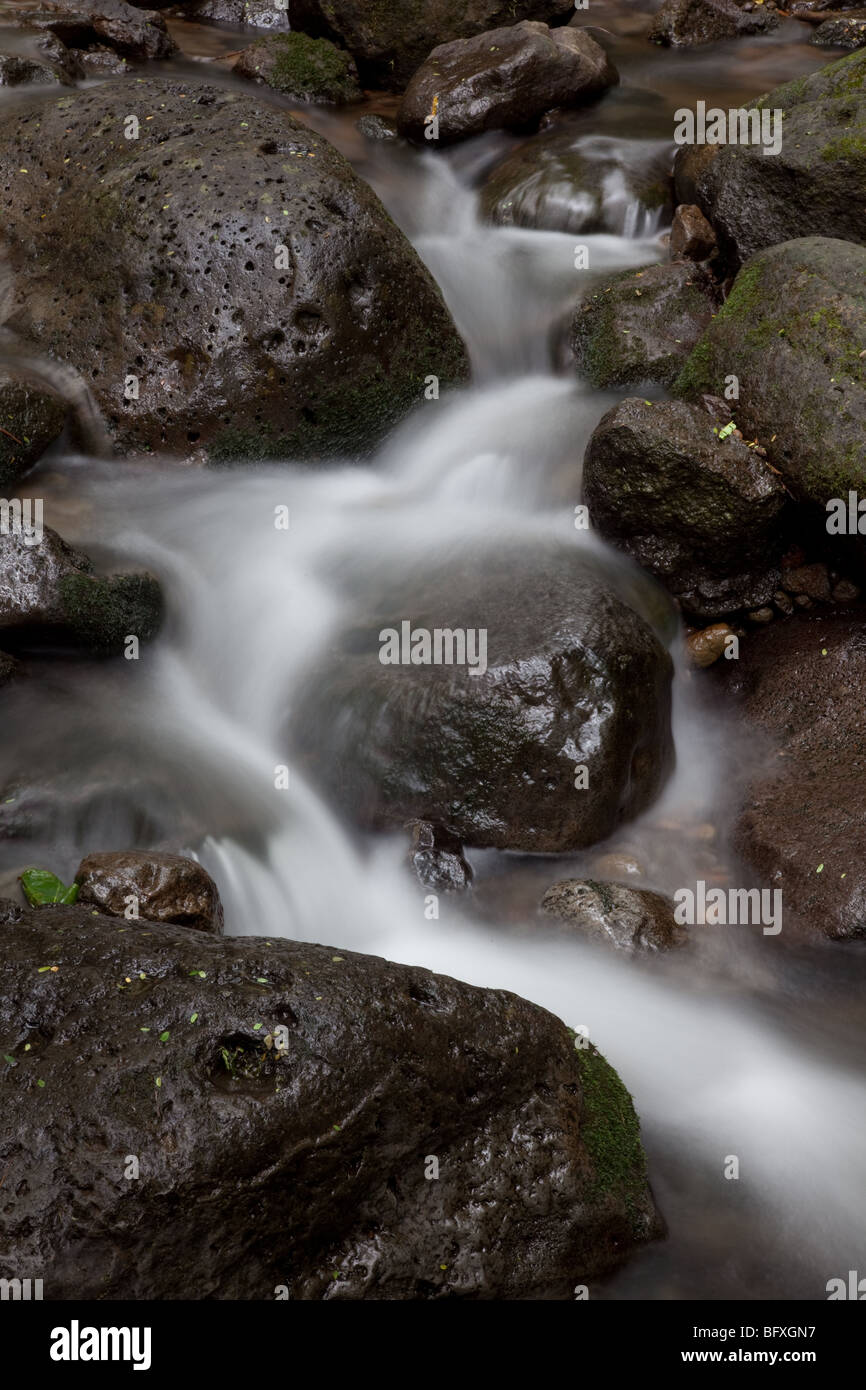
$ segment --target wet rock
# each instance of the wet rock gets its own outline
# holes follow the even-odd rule
[[[29,29],[16,26],[17,30],[7,52],[0,53],[0,86],[15,86],[31,84],[68,86],[73,84],[77,75],[76,65],[73,56],[56,35],[34,27]],[[2,21],[5,28],[5,14]]]
[[[460,840],[441,828],[424,821],[416,821],[409,824],[410,840],[409,861],[420,884],[437,892],[463,891],[471,887],[472,871],[465,858]]]
[[[858,52],[810,75],[776,89],[750,106],[769,117],[781,109],[781,150],[772,156],[765,155],[763,144],[742,143],[696,148],[682,147],[675,164],[678,197],[699,204],[715,228],[723,252],[734,266],[772,245],[804,237],[823,236],[862,242],[866,239],[866,93],[862,87],[866,73],[866,53]]]
[[[410,81],[397,116],[401,134],[420,142],[430,133],[430,116],[437,120],[438,137],[424,142],[434,149],[492,129],[529,129],[552,107],[579,105],[606,90],[619,79],[602,48],[583,30],[564,28],[551,30],[544,24],[529,21],[437,47]]]
[[[734,630],[727,623],[716,623],[705,628],[689,633],[686,639],[686,650],[687,656],[692,665],[700,669],[704,669],[713,664],[726,652],[730,638],[735,636]]]
[[[793,612],[794,606],[793,601],[790,596],[783,590],[778,590],[774,593],[773,598],[775,605],[784,615],[788,616]]]
[[[290,0],[291,28],[337,39],[358,60],[366,85],[402,89],[437,45],[481,34],[523,20],[547,21],[565,18],[573,12],[573,0],[414,0],[410,7],[402,0],[330,0]]]
[[[793,595],[804,594],[813,599],[821,601],[829,601],[831,597],[831,587],[827,567],[822,562],[793,568],[782,568],[782,587]]]
[[[284,1288],[292,1299],[573,1298],[574,1286],[607,1272],[662,1228],[647,1183],[637,1117],[623,1084],[594,1047],[576,1050],[572,1032],[545,1010],[505,992],[479,989],[423,970],[324,946],[257,937],[221,938],[181,928],[116,920],[73,907],[24,911],[5,907],[0,958],[0,1036],[6,1063],[0,1168],[28,1175],[6,1197],[0,1276],[44,1278],[45,1295],[56,1298],[272,1300]],[[127,1155],[139,1156],[141,1177],[131,1200]],[[438,1159],[438,1181],[427,1181],[428,1154]],[[40,975],[36,961],[52,962],[58,970]]]
[[[669,142],[625,141],[611,137],[578,135],[567,131],[542,132],[521,144],[493,169],[481,190],[481,212],[486,219],[498,225],[577,233],[606,231],[632,235],[643,228],[649,229],[673,210]]]
[[[698,262],[708,259],[716,247],[716,237],[713,229],[699,208],[693,204],[680,204],[677,208],[673,220],[670,237],[670,250],[673,258],[681,257]]]
[[[167,31],[165,20],[157,11],[137,7],[122,0],[51,0],[50,7],[4,14],[4,24],[15,23],[51,31],[70,49],[86,49],[92,45],[105,45],[123,56],[135,59],[166,59],[177,51],[177,45]]]
[[[0,535],[0,628],[7,646],[12,639],[27,642],[54,635],[100,654],[118,654],[123,652],[128,635],[145,642],[156,634],[162,619],[162,595],[157,579],[148,574],[95,575],[89,558],[71,547],[55,532],[45,526],[41,541],[34,543],[35,530],[29,533],[19,528]]]
[[[779,518],[788,496],[770,467],[743,443],[731,437],[721,440],[706,410],[680,402],[650,402],[630,397],[606,413],[591,437],[584,460],[584,496],[594,528],[656,576],[688,612],[702,619],[764,604],[778,586],[780,554]]]
[[[866,778],[866,735],[862,713],[862,693],[866,676],[866,649],[862,611],[829,616],[817,611],[793,622],[772,624],[758,641],[742,648],[739,662],[719,663],[733,693],[738,694],[740,716],[768,736],[771,746],[766,758],[759,761],[745,793],[734,845],[746,862],[783,896],[783,932],[799,931],[839,938],[866,936]]]
[[[66,403],[58,396],[47,389],[0,377],[0,488],[7,488],[28,472],[64,429],[67,411]]]
[[[851,581],[845,580],[839,580],[832,589],[832,598],[834,602],[841,603],[849,603],[854,601],[860,597],[861,591],[859,587]]]
[[[223,911],[216,883],[196,860],[162,852],[129,850],[125,851],[89,854],[82,861],[74,878],[80,886],[78,903],[95,906],[106,916],[126,918],[133,898],[137,916],[151,921],[220,934],[223,928]]]
[[[779,25],[779,17],[767,6],[757,8],[732,0],[665,0],[656,15],[648,36],[650,40],[666,46],[693,46],[746,35],[768,32]]]
[[[368,451],[423,395],[428,374],[437,375],[443,390],[468,374],[467,356],[433,279],[372,192],[323,138],[264,101],[257,93],[151,77],[136,80],[133,106],[141,118],[139,140],[125,140],[122,123],[131,110],[128,82],[114,80],[36,109],[0,115],[0,187],[6,186],[0,237],[14,274],[11,311],[22,334],[83,372],[121,450],[180,452],[204,447],[213,460],[354,456]],[[124,386],[132,373],[139,395],[128,399]],[[97,260],[101,269],[95,298],[91,267]],[[73,137],[77,161],[66,163]],[[19,171],[38,168],[38,179]]]
[[[341,105],[361,100],[363,96],[354,59],[325,39],[315,39],[300,33],[272,35],[259,40],[241,54],[233,69],[236,75],[262,82],[297,101],[322,104]]]
[[[673,904],[656,892],[589,880],[568,879],[560,881],[547,890],[541,902],[541,911],[566,923],[580,933],[629,953],[651,953],[686,944],[688,934],[674,920]]]
[[[866,371],[866,248],[841,240],[811,237],[776,246],[755,256],[738,274],[729,297],[696,346],[673,388],[676,394],[693,397],[722,390],[729,372],[736,371],[740,396],[736,406],[737,420],[747,437],[757,436],[792,493],[801,501],[815,504],[823,514],[815,522],[826,535],[826,503],[833,498],[847,499],[849,489],[866,490]]]
[[[816,27],[810,39],[811,44],[823,47],[839,47],[849,49],[856,49],[866,46],[866,15],[853,16],[853,15],[828,20]]]
[[[240,25],[251,28],[279,31],[289,31],[290,25],[288,9],[279,9],[273,0],[194,0],[191,4],[183,3],[184,19]]]
[[[749,620],[760,626],[766,625],[774,620],[775,616],[774,609],[770,606],[764,606],[747,614]]]
[[[378,114],[365,114],[356,123],[356,128],[368,139],[377,141],[397,139],[399,134],[396,123]]]
[[[700,268],[684,263],[666,263],[620,272],[608,280],[600,282],[579,306],[572,321],[571,344],[577,368],[597,388],[634,385],[650,380],[666,385],[672,384],[697,340],[710,322],[715,307],[711,280]]]
[[[458,579],[449,566],[422,564],[412,575],[396,574],[366,601],[298,702],[290,734],[295,751],[327,792],[352,818],[368,826],[389,826],[420,818],[442,826],[468,846],[556,852],[596,843],[652,802],[670,770],[669,657],[644,621],[615,595],[600,571],[571,549],[507,546],[463,556]],[[389,629],[401,637],[403,623],[432,635],[437,631],[461,631],[477,665],[383,665]],[[478,661],[482,632],[486,643],[485,671]]]
[[[128,70],[128,61],[106,45],[91,45],[88,49],[77,51],[75,55],[77,68],[81,76],[86,79],[105,78],[124,75]]]

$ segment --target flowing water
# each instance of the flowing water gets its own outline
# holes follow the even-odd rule
[[[343,824],[294,767],[288,792],[274,790],[274,768],[287,760],[285,732],[294,694],[351,606],[353,585],[404,572],[433,556],[453,564],[482,543],[576,545],[679,652],[652,580],[573,524],[584,443],[615,395],[592,391],[561,366],[562,324],[590,277],[663,257],[659,218],[629,199],[625,176],[604,186],[610,231],[580,237],[592,270],[575,270],[573,234],[485,226],[477,216],[477,181],[516,141],[493,135],[442,156],[361,140],[352,115],[303,113],[352,158],[414,242],[442,288],[473,356],[473,387],[418,408],[370,462],[314,471],[291,465],[227,471],[109,460],[97,446],[84,458],[57,449],[23,491],[46,497],[46,521],[106,565],[147,566],[161,577],[168,599],[167,629],[139,661],[94,666],[57,654],[33,661],[33,680],[6,696],[0,867],[8,873],[41,857],[68,877],[85,852],[148,844],[196,853],[218,882],[230,931],[311,940],[424,965],[478,985],[511,989],[588,1031],[634,1093],[668,1238],[635,1256],[623,1271],[591,1289],[601,1298],[823,1298],[827,1279],[863,1265],[865,1232],[862,949],[853,945],[796,946],[736,928],[696,928],[696,948],[669,961],[633,962],[539,926],[534,906],[550,882],[587,869],[609,848],[640,860],[647,885],[668,892],[701,876],[721,882],[738,871],[724,843],[744,766],[764,753],[677,663],[674,721],[678,769],[658,805],[605,846],[563,859],[470,852],[478,890],[472,898],[442,897],[439,921],[425,920],[422,893],[406,872],[401,837],[362,837]],[[574,117],[574,140],[627,168],[659,158],[679,104],[741,102],[823,60],[788,24],[779,36],[684,55],[650,49],[638,33],[635,10],[596,7],[624,80],[620,91]],[[184,25],[178,32],[192,59],[224,53],[233,33]],[[89,411],[81,386],[47,364],[31,363]],[[274,529],[274,507],[290,507],[290,530]],[[728,1155],[739,1157],[740,1181],[723,1177]],[[188,70],[230,82],[222,72],[199,62]]]

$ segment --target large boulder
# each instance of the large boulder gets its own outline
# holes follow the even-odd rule
[[[400,576],[357,607],[330,659],[315,671],[293,714],[292,737],[298,754],[338,804],[363,825],[389,826],[420,818],[440,826],[468,845],[548,852],[570,850],[602,839],[620,823],[647,808],[663,784],[672,762],[669,716],[671,661],[648,625],[617,596],[598,569],[576,549],[505,546],[461,555],[460,569],[432,563]],[[402,640],[404,621],[413,632],[466,632],[466,650],[477,658],[484,633],[486,666],[383,664],[392,631]]]
[[[788,499],[784,485],[756,451],[730,435],[721,440],[712,416],[703,408],[680,402],[653,402],[631,398],[608,410],[590,439],[584,462],[584,493],[593,526],[655,575],[674,595],[691,616],[706,620],[741,609],[755,609],[768,602],[779,585],[780,515]]]
[[[39,540],[35,528],[28,531],[15,524],[0,534],[0,629],[5,643],[42,641],[46,637],[57,638],[102,654],[122,654],[129,636],[145,641],[153,637],[161,625],[163,606],[160,586],[155,578],[145,572],[97,576],[88,557],[73,549],[52,529],[45,527]]]
[[[214,22],[275,31],[287,31],[291,25],[287,8],[278,8],[274,0],[188,0],[182,0],[184,18],[194,21]]]
[[[738,378],[739,399],[733,407],[747,437],[756,436],[795,497],[824,509],[830,498],[846,499],[850,488],[866,494],[866,247],[840,240],[812,237],[786,243],[757,254],[740,270],[727,301],[696,346],[674,386],[678,394],[695,397],[703,393],[721,396],[730,373]]]
[[[651,226],[673,210],[669,141],[624,141],[610,136],[588,136],[557,130],[541,132],[521,144],[493,168],[479,194],[483,217],[496,224],[575,233],[608,232],[631,235]]]
[[[351,56],[325,39],[316,39],[301,33],[270,35],[259,40],[241,54],[233,69],[236,75],[262,82],[296,101],[322,104],[341,105],[360,100],[363,96],[355,63]]]
[[[245,92],[160,78],[139,78],[133,89],[122,79],[0,117],[0,176],[4,185],[1,242],[13,273],[13,325],[43,350],[70,362],[85,376],[120,449],[184,452],[204,446],[216,458],[356,456],[370,447],[423,396],[427,375],[437,375],[443,388],[467,375],[467,356],[433,279],[371,191],[327,141],[250,91]],[[138,138],[125,138],[130,115],[139,119]]]
[[[597,388],[638,385],[642,380],[672,385],[698,339],[709,324],[715,308],[714,282],[704,270],[692,264],[668,262],[624,271],[598,281],[577,308],[572,319],[570,339],[576,367]]]
[[[119,922],[77,907],[22,910],[7,903],[0,913],[0,1046],[5,1085],[0,1170],[26,1176],[5,1193],[0,1276],[42,1278],[49,1299],[308,1299],[571,1298],[575,1285],[607,1272],[661,1228],[647,1183],[637,1118],[625,1087],[594,1047],[577,1049],[573,1032],[544,1010],[507,992],[480,989],[419,969],[319,945],[256,937],[228,939],[147,922]]]
[[[763,118],[781,110],[781,148],[777,154],[765,154],[763,144],[743,143],[682,147],[675,168],[678,197],[684,202],[697,202],[715,227],[722,249],[733,264],[744,261],[758,251],[788,240],[817,235],[866,242],[866,54],[862,50],[772,91],[750,106]]]
[[[408,84],[398,115],[399,131],[412,140],[423,141],[429,132],[431,116],[436,119],[436,138],[429,141],[431,147],[444,146],[491,129],[530,129],[549,108],[585,103],[619,80],[603,49],[585,30],[568,28],[550,29],[543,23],[526,21],[507,28],[497,29],[470,39],[457,40],[437,47]]]
[[[735,847],[746,863],[770,885],[782,891],[783,931],[805,932],[839,938],[866,937],[866,731],[862,711],[866,666],[863,609],[841,615],[807,614],[794,621],[771,625],[758,641],[744,645],[738,661],[717,663],[718,676],[740,697],[739,713],[752,730],[756,755],[735,833]],[[766,736],[764,757],[755,736],[758,730]]]
[[[3,25],[12,25],[52,32],[69,48],[74,50],[105,46],[124,57],[136,59],[165,59],[177,52],[177,45],[168,32],[164,18],[157,11],[135,6],[123,0],[51,0],[50,5],[30,11],[8,10],[3,15]]]
[[[79,886],[78,903],[96,906],[105,915],[126,918],[132,908],[136,917],[220,934],[223,927],[223,910],[216,884],[204,868],[194,860],[166,852],[126,850],[90,854],[83,859],[74,879]]]
[[[746,0],[665,0],[654,19],[648,35],[651,41],[667,46],[695,46],[726,39],[767,32],[779,26],[779,16],[767,6],[757,7]]]
[[[374,86],[404,87],[409,79],[436,46],[452,40],[474,36],[520,20],[565,21],[574,11],[573,0],[410,0],[334,0],[289,0],[290,27],[338,39],[356,57],[365,81]]]

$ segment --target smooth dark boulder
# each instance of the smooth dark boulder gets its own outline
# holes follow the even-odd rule
[[[71,50],[86,49],[92,46],[105,45],[125,57],[139,60],[168,58],[177,52],[177,45],[168,32],[164,18],[157,11],[134,6],[123,0],[51,0],[51,5],[29,11],[15,10],[4,13],[3,23],[51,31]]]
[[[128,850],[90,854],[83,859],[74,878],[79,885],[79,903],[97,907],[105,915],[124,918],[131,907],[130,899],[134,900],[135,916],[153,921],[219,934],[223,928],[223,910],[216,885],[210,875],[197,861],[174,854],[148,850]]]
[[[521,20],[564,21],[574,12],[573,0],[410,0],[336,0],[289,0],[291,28],[336,39],[356,58],[366,84],[401,89],[438,44],[478,35]]]
[[[801,501],[815,504],[823,513],[830,498],[847,499],[849,488],[866,495],[866,248],[847,241],[812,236],[773,247],[755,256],[741,269],[725,303],[693,351],[674,386],[675,393],[694,399],[704,393],[720,395],[730,373],[738,378],[739,399],[732,407],[747,438],[757,438],[792,493]]]
[[[7,488],[27,473],[63,430],[67,413],[67,405],[59,396],[47,389],[0,376],[0,488]]]
[[[738,716],[766,739],[763,747],[755,740],[755,758],[735,832],[734,847],[748,865],[783,896],[783,931],[845,939],[866,937],[866,731],[862,711],[866,669],[865,612],[860,608],[841,614],[808,613],[788,622],[773,623],[756,642],[744,644],[738,661],[718,663],[719,676],[737,699]]]
[[[36,529],[27,530],[11,521],[8,530],[0,534],[0,627],[5,643],[39,641],[47,636],[56,637],[100,654],[121,654],[130,635],[144,642],[156,635],[162,620],[163,606],[160,586],[154,577],[143,572],[103,576],[95,574],[87,556],[69,546],[57,533],[45,526],[40,540],[35,541]]]
[[[593,289],[578,306],[572,320],[570,338],[576,368],[597,388],[635,385],[646,380],[672,385],[693,347],[710,322],[715,308],[715,288],[712,279],[698,265],[666,262],[636,270],[627,270],[597,281]]]
[[[120,450],[183,453],[204,448],[213,460],[357,456],[367,451],[423,397],[427,375],[436,375],[443,389],[468,375],[467,355],[433,279],[377,199],[326,140],[250,91],[150,77],[109,82],[0,119],[0,175],[3,193],[0,238],[14,276],[11,309],[18,327],[37,347],[71,363],[86,377]],[[137,140],[124,137],[129,115],[141,121]]]
[[[605,91],[619,79],[604,51],[585,30],[566,28],[550,29],[545,24],[527,21],[509,27],[490,31],[473,38],[457,40],[437,47],[409,82],[398,113],[398,126],[402,135],[435,149],[492,129],[530,129],[550,108],[580,104]]]
[[[570,131],[543,131],[522,143],[492,169],[480,191],[481,214],[494,224],[575,233],[610,232],[623,235],[639,229],[641,223],[660,221],[673,210],[669,145],[665,142],[624,142],[608,136],[585,137]]]
[[[423,970],[326,946],[263,937],[219,938],[186,929],[107,918],[78,907],[27,911],[0,903],[0,1034],[4,1091],[0,1170],[19,1176],[4,1192],[0,1277],[43,1278],[45,1299],[359,1300],[573,1298],[574,1286],[604,1274],[662,1229],[647,1183],[637,1118],[625,1086],[593,1046],[577,1050],[572,1030],[541,1008],[504,991],[479,989]]]
[[[568,879],[557,882],[546,891],[540,905],[544,914],[565,924],[572,930],[591,939],[631,954],[654,953],[685,945],[688,939],[686,931],[675,922],[673,904],[661,894],[648,890],[589,880]]]
[[[681,402],[652,402],[630,397],[607,412],[591,436],[584,462],[584,496],[594,528],[659,578],[691,616],[707,620],[768,602],[779,583],[782,547],[780,516],[789,496],[778,477],[756,452],[732,435],[720,440],[718,427],[706,409]]]
[[[355,62],[351,56],[325,39],[316,39],[300,33],[270,35],[259,40],[241,54],[233,69],[236,75],[265,83],[273,89],[297,101],[341,106],[363,98]]]
[[[769,32],[779,26],[779,16],[766,5],[748,7],[739,0],[665,0],[654,19],[648,35],[651,41],[667,46],[694,46],[742,36]]]
[[[339,806],[363,826],[395,826],[417,818],[441,826],[466,845],[555,853],[596,842],[649,805],[665,781],[672,759],[669,713],[671,660],[648,624],[619,598],[597,565],[570,547],[508,545],[462,555],[460,568],[428,562],[387,582],[377,594],[347,594],[347,624],[293,708],[290,736],[296,754]],[[484,664],[385,664],[379,657],[393,652],[391,633],[400,641],[414,631],[432,634],[463,634],[466,653],[477,659],[484,633]],[[455,651],[450,639],[442,642],[442,655]]]
[[[715,228],[723,252],[734,266],[768,247],[791,240],[813,236],[844,238],[862,244],[866,239],[866,53],[860,51],[776,89],[749,106],[769,117],[781,110],[781,148],[777,154],[765,154],[762,144],[742,143],[682,147],[674,168],[679,199],[698,203]]]

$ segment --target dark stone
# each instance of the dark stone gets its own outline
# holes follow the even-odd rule
[[[77,907],[25,911],[10,905],[1,909],[0,1032],[4,1062],[4,1122],[0,1136],[0,1171],[8,1172],[0,1276],[43,1278],[46,1299],[272,1299],[286,1286],[292,1299],[572,1299],[574,1286],[604,1274],[662,1229],[647,1183],[637,1118],[625,1087],[594,1047],[576,1050],[574,1034],[548,1012],[507,992],[480,989],[414,968],[325,946],[256,937],[228,938],[145,922],[119,922]],[[426,1180],[428,1154],[439,1160],[438,1180]],[[128,1180],[128,1154],[141,1163],[138,1182]],[[39,974],[37,961],[58,966]]]
[[[99,654],[122,654],[128,635],[136,635],[142,643],[156,635],[162,619],[162,594],[157,580],[149,574],[126,574],[97,576],[88,558],[68,545],[57,533],[46,526],[41,541],[35,543],[19,528],[0,535],[0,629],[7,640],[41,641],[45,635],[56,635]]]
[[[126,57],[137,59],[166,59],[177,51],[177,46],[167,31],[165,20],[157,11],[135,7],[124,0],[51,0],[51,6],[32,11],[17,11],[4,13],[4,24],[19,24],[52,31],[69,49],[85,49],[94,44],[104,44]]]
[[[781,150],[775,155],[764,155],[762,144],[738,144],[681,148],[675,167],[678,196],[684,201],[698,203],[715,228],[721,248],[733,266],[771,246],[798,238],[820,236],[866,242],[866,94],[862,88],[866,71],[866,53],[857,52],[810,75],[781,86],[750,105],[760,111],[783,110]]]
[[[541,903],[542,912],[565,923],[576,932],[629,953],[651,953],[685,945],[688,939],[686,931],[675,923],[673,904],[656,892],[589,880],[568,879],[557,882],[546,891]]]
[[[776,475],[754,451],[732,436],[720,441],[711,417],[704,409],[681,402],[649,402],[631,397],[608,411],[590,438],[584,465],[584,493],[593,525],[663,583],[691,616],[704,620],[767,603],[778,586],[781,549],[779,519],[788,495]]]
[[[10,312],[38,349],[69,361],[85,376],[120,449],[187,453],[193,443],[221,461],[293,457],[355,457],[370,450],[423,396],[427,374],[437,375],[443,389],[468,375],[467,355],[433,279],[371,191],[327,141],[261,98],[256,88],[243,91],[150,77],[136,80],[134,108],[142,115],[139,139],[124,139],[124,119],[131,109],[128,81],[113,81],[33,109],[0,115],[0,185],[6,185],[0,234],[14,276]],[[139,398],[124,400],[124,381],[130,371],[139,377]],[[22,166],[41,171],[23,184]],[[99,263],[99,282],[95,290],[91,267]],[[71,142],[75,143],[75,163],[66,163]]]
[[[366,85],[401,89],[437,45],[481,34],[523,20],[564,20],[573,13],[573,0],[414,0],[408,5],[405,0],[299,0],[290,0],[291,27],[339,40],[357,60]]]
[[[680,257],[699,262],[706,260],[716,248],[716,238],[713,229],[699,208],[692,204],[680,204],[676,209],[670,235],[670,249],[672,257]]]
[[[130,896],[136,899],[138,917],[151,921],[187,927],[220,935],[223,928],[223,910],[216,884],[202,866],[194,860],[176,855],[153,851],[128,850],[116,852],[90,854],[82,860],[75,877],[80,886],[78,903],[96,906],[105,915],[123,918],[128,910]]]
[[[577,308],[571,325],[571,343],[577,369],[597,388],[635,385],[648,380],[671,385],[715,311],[712,280],[699,266],[670,262],[617,273],[608,280],[601,280]]]
[[[765,758],[759,759],[746,792],[735,835],[737,853],[770,885],[783,891],[783,932],[803,932],[839,938],[866,937],[866,729],[862,714],[862,694],[866,678],[866,629],[863,610],[830,616],[818,610],[789,622],[772,624],[758,641],[743,645],[739,661],[718,663],[733,693],[739,695],[738,714],[770,741]]]
[[[393,140],[397,138],[399,133],[395,123],[378,114],[364,114],[356,123],[356,128],[368,139],[377,141],[386,140]]]
[[[472,871],[465,858],[460,840],[443,829],[425,821],[416,821],[409,824],[410,842],[409,858],[411,866],[420,884],[436,892],[463,891],[471,887]]]
[[[341,807],[362,825],[388,827],[419,818],[443,827],[467,845],[554,852],[594,843],[651,804],[671,769],[670,658],[644,620],[621,601],[596,566],[570,548],[502,546],[464,556],[458,574],[451,565],[432,566],[382,579],[379,593],[345,595],[357,613],[296,703],[290,735],[297,755]],[[487,632],[487,671],[471,675],[466,665],[385,665],[379,659],[385,629],[400,631],[404,619],[418,629]],[[575,768],[588,767],[588,787],[575,788]]]
[[[550,108],[580,104],[602,93],[619,80],[603,49],[583,30],[560,28],[551,30],[543,23],[527,22],[438,46],[408,84],[398,115],[400,133],[433,149],[494,129],[531,129]],[[431,114],[438,120],[438,138],[426,140]]]
[[[826,21],[818,26],[811,35],[810,42],[818,47],[839,47],[847,49],[858,49],[866,45],[866,16],[865,15],[839,17]]]
[[[543,131],[522,143],[492,170],[481,190],[481,215],[495,224],[576,233],[611,232],[622,235],[637,203],[643,212],[661,219],[673,212],[669,146],[657,145],[649,152],[642,141],[638,149],[604,137],[586,139],[568,130]]]
[[[656,15],[648,36],[653,41],[666,46],[694,46],[747,35],[767,32],[779,26],[779,16],[768,6],[753,8],[734,0],[665,0]]]
[[[300,33],[272,35],[261,39],[243,52],[232,69],[236,75],[263,82],[272,88],[297,101],[322,104],[341,105],[361,100],[363,95],[354,58],[325,39],[315,39]]]
[[[287,10],[278,8],[273,0],[194,0],[189,4],[183,3],[184,17],[190,20],[231,24],[252,28],[286,32],[291,27]]]
[[[693,397],[722,391],[727,375],[735,372],[740,386],[735,418],[748,437],[757,437],[794,496],[821,509],[820,530],[825,533],[825,505],[832,498],[847,499],[849,488],[866,495],[866,369],[866,248],[847,241],[813,237],[778,245],[755,256],[738,274],[729,297],[696,346],[673,388],[677,394]]]
[[[30,470],[49,446],[62,432],[66,419],[67,405],[61,398],[49,390],[6,378],[0,378],[0,487],[7,488]]]

